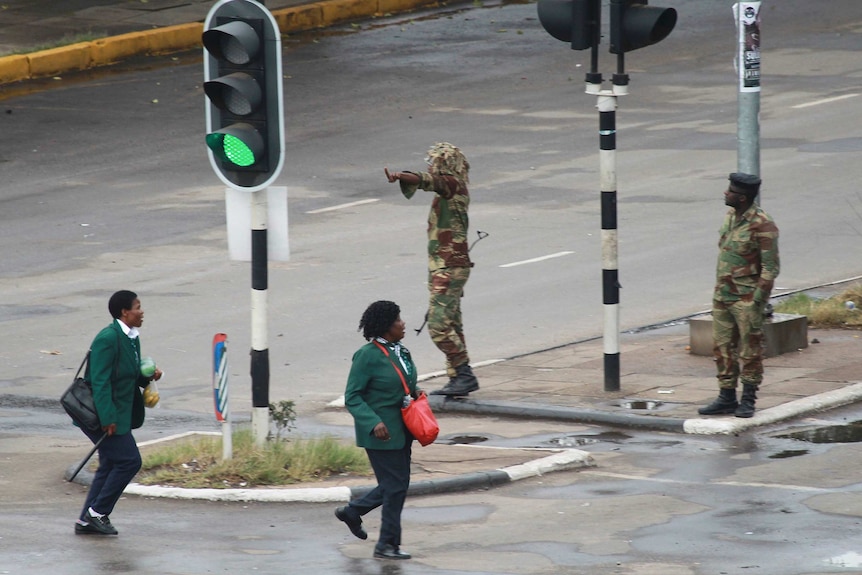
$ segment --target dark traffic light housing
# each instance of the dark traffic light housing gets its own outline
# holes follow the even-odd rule
[[[256,0],[219,0],[211,10],[205,22],[202,40],[204,47],[204,91],[207,97],[206,113],[207,131],[205,140],[209,150],[210,161],[217,175],[229,186],[246,191],[257,191],[271,184],[280,173],[284,162],[282,69],[280,32],[272,15]]]
[[[677,20],[677,13],[675,9],[652,6],[648,6],[648,0],[610,0],[610,52],[614,54],[621,54],[655,44],[667,37],[673,29]]]
[[[538,0],[537,4],[538,18],[544,29],[553,37],[561,41],[570,42],[572,50],[583,50],[595,47],[599,44],[600,36],[600,15],[601,9],[600,0]]]

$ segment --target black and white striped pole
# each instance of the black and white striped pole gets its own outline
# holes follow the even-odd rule
[[[601,231],[603,313],[604,321],[603,340],[604,362],[604,391],[620,391],[620,356],[619,333],[620,320],[619,307],[620,301],[618,269],[617,196],[616,151],[616,119],[617,97],[625,93],[627,83],[617,85],[618,75],[614,75],[613,90],[599,90],[598,95],[600,153]],[[586,91],[590,92],[593,86],[589,85]]]
[[[599,112],[602,269],[604,320],[604,391],[620,391],[619,302],[617,211],[616,139],[616,119],[617,97],[628,93],[628,77],[625,73],[624,53],[657,43],[669,35],[676,23],[677,15],[675,9],[648,6],[648,0],[610,0],[610,52],[617,55],[617,71],[613,76],[611,90],[602,90],[602,76],[598,71],[598,47],[601,36],[601,0],[538,0],[537,7],[539,21],[545,30],[556,39],[570,43],[573,50],[591,49],[590,70],[586,75],[586,93],[597,95]]]
[[[267,225],[268,217],[267,190],[254,191],[251,200],[252,227],[251,232],[251,284],[251,354],[250,370],[252,389],[252,430],[255,444],[261,446],[265,443],[269,433],[269,392],[270,374],[268,340],[267,301],[268,280]]]

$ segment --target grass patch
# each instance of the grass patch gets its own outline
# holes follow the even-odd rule
[[[251,430],[238,430],[233,435],[233,460],[222,461],[222,439],[216,436],[208,436],[150,448],[142,453],[143,465],[137,477],[138,483],[150,485],[158,484],[188,488],[229,488],[286,485],[324,480],[332,476],[343,475],[369,476],[371,472],[365,452],[357,447],[330,436],[316,438],[268,441],[263,448],[256,447]]]
[[[775,306],[775,312],[802,315],[807,316],[808,325],[815,328],[862,329],[862,284],[857,284],[829,298],[821,299],[813,298],[803,293],[795,294],[783,300]],[[848,306],[847,302],[853,302],[853,306]]]

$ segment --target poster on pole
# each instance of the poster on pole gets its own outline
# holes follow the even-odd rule
[[[228,396],[227,348],[226,346],[227,338],[226,334],[222,333],[216,333],[213,339],[213,378],[214,408],[217,421],[222,422],[227,421],[229,413]]]
[[[739,46],[737,66],[739,77],[739,92],[760,92],[761,86],[761,64],[760,31],[761,23],[760,12],[761,2],[741,2],[734,5],[734,15],[737,21]]]

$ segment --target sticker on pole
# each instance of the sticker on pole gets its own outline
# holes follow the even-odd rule
[[[738,39],[739,45],[737,66],[739,77],[739,92],[761,92],[761,45],[760,30],[761,24],[760,1],[753,2],[741,2],[733,6],[734,15],[738,23]]]
[[[213,339],[213,378],[214,408],[217,421],[222,422],[227,421],[229,413],[228,396],[227,342],[227,335],[223,333],[217,333]]]

